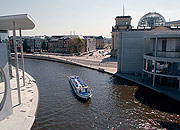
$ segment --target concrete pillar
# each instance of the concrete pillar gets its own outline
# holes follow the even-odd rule
[[[156,60],[154,60],[154,68],[153,81],[153,88],[155,86],[155,82],[156,70]],[[157,57],[157,47],[158,39],[156,35],[155,49],[155,57]]]
[[[122,42],[122,33],[121,31],[118,35],[118,45],[119,43],[118,48],[117,54],[118,52],[117,59],[117,64],[118,62],[117,66],[117,70],[120,74],[122,71],[122,65],[123,59],[122,61],[123,56],[122,52],[123,54],[123,50],[122,47],[123,49]]]
[[[121,73],[123,69],[123,36],[121,35],[123,35],[121,31],[120,35],[121,33],[120,37],[121,49]]]
[[[157,57],[157,47],[158,39],[156,35],[155,47],[155,55],[153,56]]]
[[[23,47],[22,43],[23,45],[22,40],[22,33],[20,28],[19,30],[20,38],[21,52],[21,56],[22,64],[22,68],[23,82],[23,86],[25,86],[25,81],[24,68],[24,58],[23,51]]]
[[[154,63],[154,68],[153,81],[153,88],[155,85],[155,78],[156,74],[155,76],[156,72],[156,60]]]
[[[144,68],[144,55],[143,57],[143,62],[142,75],[142,79],[141,79],[143,83],[144,79],[144,70],[143,72]]]
[[[180,92],[180,77],[178,78],[179,82],[179,87],[178,91]]]
[[[15,27],[16,29],[15,24],[15,22],[13,22],[13,40],[14,48],[15,56],[15,60],[16,74],[17,88],[18,94],[18,98],[19,104],[21,104],[21,100],[20,89],[19,76],[19,72],[18,59],[17,51],[16,38],[16,34]]]
[[[143,83],[144,79],[144,71],[143,71],[145,67],[144,59],[145,61],[144,57],[145,53],[145,50],[146,38],[144,38],[143,51],[143,63],[142,74],[142,78],[141,79]]]

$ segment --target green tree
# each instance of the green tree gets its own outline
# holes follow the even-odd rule
[[[72,53],[77,53],[84,52],[85,48],[85,44],[83,40],[79,38],[74,38],[74,40],[73,38],[71,42],[72,44],[70,51]]]

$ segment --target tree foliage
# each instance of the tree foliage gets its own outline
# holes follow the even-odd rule
[[[84,51],[85,49],[85,44],[83,40],[79,38],[75,38],[71,40],[72,45],[71,46],[70,53],[80,53]]]

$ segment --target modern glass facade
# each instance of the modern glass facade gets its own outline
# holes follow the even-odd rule
[[[171,37],[168,35],[165,37],[150,38],[150,46],[149,53],[145,53],[144,56],[144,66],[143,71],[147,74],[149,78],[153,78],[154,82],[154,86],[156,83],[156,85],[167,86],[173,88],[177,88],[177,90],[180,86],[180,47],[179,43],[180,41],[180,37],[175,35],[172,37]]]

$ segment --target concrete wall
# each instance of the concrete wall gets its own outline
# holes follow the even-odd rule
[[[143,59],[143,54],[146,53],[154,51],[154,47],[153,46],[155,42],[155,38],[156,36],[159,37],[165,37],[163,38],[159,38],[157,48],[158,52],[157,56],[172,57],[179,57],[180,52],[162,52],[162,41],[163,39],[167,39],[167,43],[166,50],[169,51],[176,51],[174,50],[180,51],[180,50],[179,50],[175,48],[180,48],[178,43],[180,42],[179,38],[174,38],[175,36],[179,37],[180,33],[180,31],[126,31],[124,32],[120,32],[118,36],[118,72],[121,73],[142,73]],[[171,38],[166,38],[170,36],[171,34]],[[150,38],[153,37],[155,37],[154,38]]]
[[[143,55],[145,50],[146,52],[147,48],[149,48],[148,42],[145,43],[144,38],[145,36],[152,35],[152,32],[150,31],[127,31],[123,32],[120,32],[118,36],[119,40],[118,38],[118,72],[121,73],[133,73],[131,74],[138,73],[142,73],[143,59]]]
[[[4,94],[0,103],[0,121],[4,120],[6,118],[11,115],[13,111],[12,110],[12,104],[11,97],[10,86],[9,75],[9,71],[8,60],[7,47],[6,43],[0,43],[0,68],[3,73],[5,81],[5,89]]]

